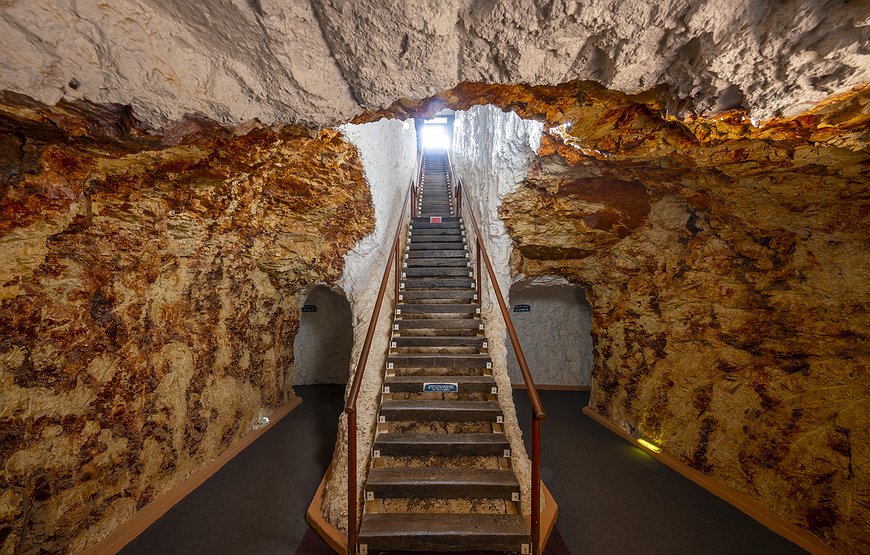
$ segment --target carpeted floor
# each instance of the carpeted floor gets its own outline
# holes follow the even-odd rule
[[[542,477],[559,505],[559,518],[545,555],[588,554],[799,554],[805,552],[661,464],[579,412],[588,401],[588,393],[541,392],[547,418],[543,423]],[[123,555],[156,554],[265,554],[331,555],[328,547],[305,523],[304,514],[331,459],[343,396],[343,386],[304,386],[295,389],[305,402],[123,549]],[[521,425],[528,427],[530,413],[525,390],[514,392]]]

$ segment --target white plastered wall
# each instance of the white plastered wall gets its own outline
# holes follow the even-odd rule
[[[493,106],[478,106],[464,112],[457,112],[454,127],[453,159],[456,173],[470,195],[464,199],[465,206],[474,210],[502,294],[507,296],[511,285],[509,266],[512,242],[503,223],[498,216],[498,208],[504,197],[517,189],[527,176],[529,167],[537,152],[543,127],[541,123],[522,119],[512,112],[503,112]],[[505,418],[505,432],[511,442],[512,462],[522,488],[523,512],[529,514],[530,463],[523,444],[512,396],[511,382],[507,367],[506,328],[487,278],[483,280],[482,310],[493,366],[493,373],[500,390],[499,399]],[[473,235],[469,231],[469,243],[474,247]],[[470,228],[471,222],[466,220],[466,227]]]
[[[339,128],[347,140],[354,144],[360,156],[367,183],[370,189],[375,215],[375,231],[359,241],[345,257],[345,265],[340,284],[350,302],[354,337],[348,379],[350,385],[359,359],[402,206],[409,183],[415,172],[417,161],[415,128],[412,119],[406,122],[383,119],[377,122],[360,125],[344,125]],[[358,401],[358,445],[357,470],[360,486],[369,462],[379,398],[387,350],[392,303],[392,281],[381,309]],[[332,471],[324,493],[323,512],[327,520],[345,531],[347,526],[347,419],[343,414],[340,419],[336,448],[333,457]]]
[[[544,276],[514,282],[510,292],[510,302],[514,308],[521,303],[528,306],[529,312],[512,312],[511,316],[531,372],[538,386],[590,387],[593,362],[593,342],[591,334],[591,308],[585,297],[585,290],[560,277]],[[522,384],[523,380],[512,347],[508,343],[508,369],[513,384]]]
[[[323,384],[342,384],[347,382],[349,362],[353,340],[352,320],[350,306],[342,292],[331,291],[328,287],[320,285],[313,288],[302,296],[300,305],[306,305],[314,308],[314,312],[302,312],[300,318],[300,327],[294,339],[294,385]]]

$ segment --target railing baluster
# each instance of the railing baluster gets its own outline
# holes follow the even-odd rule
[[[477,237],[476,242],[476,292],[478,303],[482,305],[482,283],[483,277],[481,273],[481,242],[479,237]]]

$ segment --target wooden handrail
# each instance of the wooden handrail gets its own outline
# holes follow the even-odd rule
[[[533,414],[532,429],[532,441],[531,511],[530,518],[532,542],[532,554],[540,554],[540,423],[546,416],[515,329],[494,272],[490,258],[481,238],[481,233],[474,214],[473,206],[469,203],[468,210],[471,225],[475,233],[478,264],[478,302],[482,302],[481,291],[480,258],[482,257],[512,345],[525,383]],[[461,178],[456,178],[455,199],[457,215],[461,217],[464,188]],[[448,149],[448,164],[451,178],[454,174],[452,160]]]
[[[390,276],[391,267],[395,260],[396,298],[398,301],[398,288],[400,267],[399,254],[403,226],[410,199],[417,199],[417,183],[422,171],[422,152],[418,159],[416,178],[412,178],[404,198],[393,242],[385,268],[360,356],[344,409],[348,420],[347,443],[347,459],[348,488],[347,492],[348,510],[348,555],[354,554],[358,536],[358,526],[357,509],[358,505],[357,486],[357,419],[356,406],[378,319]],[[416,212],[416,206],[411,206],[412,217]]]

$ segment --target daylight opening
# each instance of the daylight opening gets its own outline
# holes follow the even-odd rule
[[[424,123],[422,135],[423,148],[428,150],[439,149],[447,149],[449,146],[448,134],[446,128],[446,123],[437,120],[445,120],[445,118],[435,118]]]

